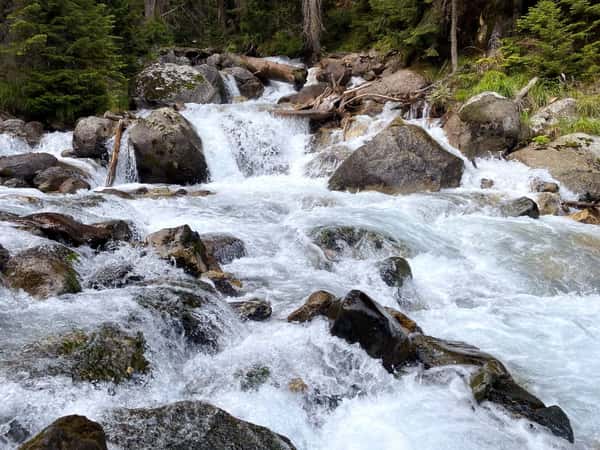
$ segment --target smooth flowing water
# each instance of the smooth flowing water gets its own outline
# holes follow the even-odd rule
[[[95,419],[114,406],[145,407],[186,399],[205,399],[237,416],[284,434],[301,450],[509,449],[596,448],[600,446],[600,391],[598,387],[600,326],[600,228],[552,216],[535,219],[502,217],[496,207],[501,200],[527,195],[531,177],[546,174],[513,162],[479,159],[476,169],[469,162],[460,189],[395,197],[373,192],[354,194],[328,191],[326,179],[306,176],[304,167],[314,156],[307,121],[275,117],[264,107],[292,90],[289,85],[275,84],[260,100],[230,105],[188,105],[183,113],[202,137],[213,181],[204,187],[217,195],[128,200],[85,191],[75,195],[45,195],[36,190],[0,188],[0,210],[23,214],[41,211],[63,212],[87,223],[114,218],[132,221],[141,235],[186,223],[199,232],[231,233],[245,241],[249,255],[223,267],[244,282],[245,298],[261,297],[271,302],[274,313],[268,323],[241,322],[232,315],[221,318],[225,326],[220,353],[208,354],[186,350],[182,343],[165,334],[161,324],[133,300],[137,287],[99,291],[88,289],[76,295],[36,302],[23,293],[0,290],[0,436],[13,417],[35,432],[62,415],[77,413]],[[424,373],[415,368],[396,378],[358,347],[331,336],[323,318],[306,325],[287,324],[285,317],[319,288],[342,296],[352,289],[361,289],[381,303],[404,310],[430,335],[468,342],[502,359],[518,381],[547,404],[559,404],[570,417],[577,440],[574,447],[548,433],[532,430],[526,421],[513,419],[494,406],[476,406],[466,383],[455,370]],[[119,385],[76,383],[62,375],[20,379],[6,364],[28,343],[75,328],[91,330],[103,321],[115,321],[128,328],[133,313],[146,338],[152,371],[142,382]],[[414,278],[399,306],[393,291],[380,280],[375,263],[390,255],[386,251],[359,253],[329,266],[310,238],[310,230],[323,225],[351,225],[382,232],[403,242],[410,250]],[[133,262],[136,274],[185,276],[150,253],[125,245],[113,252],[96,253],[84,248],[76,268],[85,280],[106,265],[119,261]],[[1,135],[0,154],[45,150],[57,156],[70,145],[71,133],[53,133],[34,149]],[[14,252],[45,241],[0,221],[0,244]],[[271,377],[257,390],[241,390],[239,371],[267,366]],[[358,118],[368,125],[367,135],[345,143],[354,149],[384,127],[398,113],[389,108],[376,119]],[[131,151],[116,176],[121,189],[135,187]],[[95,188],[101,187],[107,171],[90,161],[65,159],[92,172]],[[299,377],[310,387],[311,396],[290,392],[287,384]],[[417,121],[451,151],[440,128],[425,121]],[[493,178],[494,190],[479,190],[480,178]]]

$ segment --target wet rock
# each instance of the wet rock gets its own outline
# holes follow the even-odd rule
[[[255,366],[245,372],[241,371],[236,372],[235,376],[240,379],[240,387],[242,391],[246,391],[257,390],[263,385],[267,382],[271,374],[271,372],[269,368],[265,366]]]
[[[320,62],[320,70],[317,76],[317,79],[322,82],[326,82],[331,85],[346,86],[350,80],[352,75],[352,69],[343,64],[343,62],[339,60],[331,58],[323,58]]]
[[[32,231],[49,239],[74,246],[88,245],[93,248],[97,248],[106,245],[109,241],[120,240],[123,236],[123,228],[128,227],[126,222],[120,221],[107,222],[107,223],[97,225],[86,225],[79,222],[70,216],[57,213],[38,213],[19,218],[16,222],[28,228]],[[106,224],[113,223],[112,227]]]
[[[121,220],[112,220],[93,224],[92,226],[97,229],[106,230],[109,234],[111,240],[115,241],[130,242],[134,237],[134,233],[131,226],[127,221]]]
[[[88,182],[84,180],[84,176],[80,171],[65,165],[61,165],[48,168],[38,173],[33,180],[33,185],[41,191],[46,193],[57,192],[65,194],[72,194],[82,189],[87,190],[91,188]]]
[[[533,168],[548,170],[554,179],[558,180],[561,185],[582,196],[593,198],[600,198],[600,167],[597,162],[600,157],[600,137],[588,135],[583,133],[577,133],[563,136],[549,144],[543,145],[532,144],[525,148],[517,151],[510,155],[509,159],[519,161]]]
[[[352,153],[335,172],[329,181],[329,188],[333,190],[345,190],[354,191],[373,190],[393,194],[405,194],[423,191],[439,191],[440,189],[459,186],[464,168],[463,160],[447,152],[420,127],[406,123],[398,119],[373,139]]]
[[[388,286],[401,288],[404,285],[405,281],[412,279],[412,272],[409,263],[405,258],[399,257],[390,257],[383,261],[378,266],[380,275],[382,279]]]
[[[254,99],[260,97],[264,91],[264,86],[261,81],[248,70],[241,67],[232,67],[222,70],[227,74],[233,76],[237,85],[241,95],[249,99]]]
[[[540,212],[537,204],[531,199],[526,197],[523,197],[504,203],[501,207],[502,214],[509,217],[516,217],[527,216],[536,219],[540,217]]]
[[[71,293],[77,293],[81,291],[78,275],[71,263],[77,259],[77,255],[65,247],[59,246],[40,246],[26,250],[15,255],[7,262],[4,270],[8,286],[13,289],[21,289],[36,298],[41,299]]]
[[[309,388],[307,384],[300,378],[294,378],[290,380],[288,384],[288,388],[291,392],[296,393],[303,393],[307,392]]]
[[[570,214],[569,218],[578,222],[586,224],[596,225],[600,225],[600,210],[597,208],[587,208],[579,212],[571,215]]]
[[[207,403],[196,401],[183,401],[152,409],[116,409],[103,422],[108,442],[127,450],[181,449],[192,450],[230,450],[234,449],[253,450],[296,450],[287,438],[272,432],[266,428],[237,419],[226,412]]]
[[[24,180],[28,185],[32,185],[34,177],[40,172],[52,167],[59,165],[59,161],[52,155],[45,153],[28,153],[24,154],[0,157],[0,177],[18,179]]]
[[[536,202],[538,206],[540,216],[541,215],[560,215],[564,214],[563,208],[560,196],[556,194],[548,192],[543,192],[538,194],[536,198]]]
[[[0,272],[3,272],[9,259],[10,255],[8,251],[1,244],[0,247]]]
[[[272,308],[269,302],[259,299],[250,299],[252,300],[237,302],[233,302],[229,303],[243,320],[260,321],[264,321],[270,318],[272,314]]]
[[[542,108],[531,117],[529,122],[531,131],[535,135],[540,135],[545,131],[559,124],[560,120],[574,120],[577,116],[577,101],[572,98],[565,98],[554,102]]]
[[[134,199],[135,197],[131,194],[127,192],[110,188],[112,189],[104,189],[100,191],[97,191],[101,194],[106,195],[110,195],[118,197],[123,199],[130,200]]]
[[[463,365],[480,367],[490,361],[494,361],[501,365],[493,356],[483,352],[476,347],[462,342],[444,340],[420,334],[410,336],[414,345],[418,360],[427,369],[437,367],[452,365]]]
[[[195,347],[211,353],[215,352],[220,348],[219,339],[225,327],[222,321],[228,317],[226,310],[216,302],[214,295],[206,290],[196,287],[193,292],[184,288],[160,286],[154,286],[146,289],[134,298],[142,306],[158,314],[167,326],[165,331],[185,338],[186,342]]]
[[[83,416],[71,415],[58,419],[42,431],[32,439],[21,446],[18,450],[107,450],[106,437],[103,429],[99,424],[90,420]]]
[[[425,87],[428,83],[424,76],[415,71],[408,69],[402,69],[378,79],[370,85],[363,88],[358,91],[358,95],[369,94],[375,94],[396,97],[406,97]]]
[[[126,262],[121,264],[114,264],[102,267],[91,274],[87,280],[86,286],[92,289],[100,290],[105,289],[113,289],[125,287],[131,281],[139,281],[140,279],[133,274],[134,267]]]
[[[182,268],[188,273],[195,276],[199,276],[209,270],[210,263],[207,251],[199,234],[191,229],[187,224],[179,227],[160,230],[147,236],[146,241],[162,258],[174,261],[176,266]]]
[[[206,249],[208,255],[212,256],[218,264],[228,264],[237,259],[247,256],[247,252],[243,241],[231,235],[223,234],[201,234],[201,239]]]
[[[408,334],[413,333],[423,333],[422,329],[418,325],[416,322],[406,315],[397,310],[390,307],[383,307],[398,323],[402,328],[404,332]]]
[[[536,192],[545,193],[553,193],[555,194],[559,192],[560,188],[558,184],[553,182],[545,181],[539,178],[536,178],[531,181],[531,187],[532,191]]]
[[[297,322],[302,323],[310,321],[315,317],[320,316],[324,316],[330,319],[336,318],[339,302],[336,296],[326,291],[317,291],[310,295],[305,304],[290,314],[287,318],[287,322]]]
[[[318,83],[312,85],[304,86],[299,92],[285,96],[281,97],[278,101],[279,104],[284,103],[301,104],[305,104],[309,103],[313,101],[325,91],[329,87],[329,83]]]
[[[305,172],[308,176],[315,177],[331,177],[344,161],[353,153],[352,149],[344,145],[335,145],[319,152],[315,156],[305,167]]]
[[[232,297],[236,297],[240,295],[239,290],[242,286],[241,280],[236,279],[231,273],[223,272],[218,268],[216,269],[212,269],[202,275],[204,277],[210,280],[215,287],[217,291],[226,296]],[[214,258],[209,258],[210,266],[213,267],[214,262]]]
[[[154,111],[145,119],[139,119],[129,132],[129,139],[135,152],[139,181],[143,183],[191,184],[207,182],[209,176],[208,166],[206,162],[200,137],[196,134],[191,125],[185,118],[175,111],[167,108],[163,108]]]
[[[44,127],[42,123],[38,122],[25,122],[19,119],[9,119],[4,121],[0,120],[0,133],[6,133],[24,140],[31,146],[33,147],[39,144],[44,132]]]
[[[395,319],[381,306],[361,291],[353,290],[344,297],[330,330],[332,335],[339,337],[352,344],[357,343],[373,358],[381,359],[383,365],[388,371],[392,372],[414,359],[414,351],[410,339]]]
[[[483,189],[491,189],[494,185],[495,184],[493,180],[484,178],[482,179],[481,180],[480,187]]]
[[[194,66],[187,66],[168,63],[156,63],[145,68],[138,76],[136,80],[136,90],[138,107],[157,106],[166,106],[178,103],[223,103],[225,99],[225,88],[218,70],[214,67],[206,65]]]
[[[322,249],[328,259],[332,261],[338,261],[345,257],[348,258],[362,259],[385,253],[397,254],[409,256],[411,251],[405,245],[394,238],[385,234],[363,228],[348,226],[326,226],[313,229],[310,233],[313,243]]]
[[[459,149],[466,156],[472,159],[477,157],[498,156],[510,151],[517,145],[521,132],[520,114],[514,102],[493,92],[485,92],[471,98],[462,106],[457,115],[452,115],[446,123],[444,127],[450,143]]]
[[[108,160],[109,156],[109,151],[107,144],[111,137],[115,134],[117,122],[106,118],[90,116],[78,120],[73,135],[73,150],[75,157],[84,158],[92,158]]]
[[[9,422],[1,425],[4,430],[2,435],[0,435],[0,444],[8,444],[9,442],[18,444],[22,443],[30,437],[30,432],[16,419],[14,419]]]
[[[478,402],[489,401],[501,405],[512,414],[525,418],[542,425],[549,429],[552,433],[574,443],[574,435],[568,418],[564,412],[557,406],[546,407],[542,401],[519,386],[506,370],[504,366],[496,360],[492,360],[483,365],[471,378],[471,387],[475,398]]]

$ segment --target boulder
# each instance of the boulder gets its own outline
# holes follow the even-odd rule
[[[564,214],[560,195],[548,192],[541,192],[536,197],[536,202],[538,206],[540,216],[541,215],[560,215]]]
[[[466,156],[471,159],[479,157],[500,156],[514,149],[518,142],[521,134],[521,126],[519,110],[514,102],[494,92],[484,92],[469,99],[460,109],[458,113],[450,116],[444,127],[450,144],[459,149]]]
[[[285,96],[281,97],[278,101],[279,104],[284,103],[289,103],[301,105],[309,103],[313,101],[322,94],[329,87],[329,83],[318,83],[313,85],[304,86],[299,92]]]
[[[71,293],[77,293],[81,291],[78,275],[72,266],[72,262],[77,259],[77,254],[62,246],[39,246],[24,251],[12,256],[6,265],[4,270],[8,286],[13,289],[21,289],[36,298],[41,299]]]
[[[158,255],[164,259],[173,260],[176,266],[182,268],[188,273],[195,276],[199,276],[203,273],[208,272],[210,263],[207,251],[199,234],[191,229],[188,225],[185,225],[174,228],[164,229],[147,236],[146,243],[155,249]]]
[[[264,321],[270,318],[272,314],[272,308],[269,302],[259,299],[253,299],[245,301],[228,303],[236,311],[243,320],[260,321]]]
[[[3,272],[10,257],[8,250],[6,250],[1,244],[0,247],[0,273]]]
[[[536,192],[545,193],[552,193],[556,194],[559,192],[560,188],[558,184],[553,182],[545,181],[539,178],[534,178],[531,182],[531,187],[532,191]]]
[[[470,383],[475,398],[477,402],[489,401],[500,405],[513,414],[535,422],[549,429],[552,433],[574,443],[573,431],[568,417],[560,407],[556,406],[546,407],[542,401],[518,385],[502,364],[495,360],[491,360],[484,364],[473,376]]]
[[[0,121],[0,133],[6,133],[24,140],[32,147],[38,145],[44,133],[44,127],[42,123],[38,122],[25,122],[19,119],[6,119],[8,120]]]
[[[559,124],[560,120],[574,120],[577,116],[577,101],[573,98],[565,98],[556,101],[542,108],[530,118],[530,129],[534,135],[539,135]]]
[[[388,286],[401,288],[404,285],[405,281],[412,279],[412,272],[409,263],[405,258],[399,257],[390,257],[381,262],[378,266],[380,275],[382,279]]]
[[[231,67],[223,70],[223,72],[233,77],[237,85],[241,95],[249,99],[254,99],[260,97],[264,91],[264,86],[261,81],[248,70],[241,67]]]
[[[103,222],[95,223],[92,226],[97,229],[104,230],[109,233],[111,240],[115,241],[130,242],[134,237],[134,232],[132,228],[128,222],[123,220],[111,220]]]
[[[522,197],[517,199],[506,202],[501,206],[501,211],[503,215],[510,217],[516,217],[527,216],[535,219],[539,218],[540,214],[539,208],[535,201],[527,197]]]
[[[24,180],[27,184],[32,185],[33,180],[38,173],[52,167],[59,165],[59,161],[52,155],[45,153],[28,153],[24,154],[0,157],[0,177],[18,179]]]
[[[398,118],[387,128],[378,134],[375,138],[352,153],[333,174],[329,181],[329,189],[334,190],[348,190],[353,192],[367,190],[374,190],[391,194],[406,194],[424,191],[438,191],[444,188],[456,187],[460,185],[464,167],[463,161],[445,150],[423,129],[415,125],[407,124]]]
[[[348,67],[340,60],[331,58],[322,58],[319,64],[320,68],[319,72],[317,75],[317,79],[322,82],[325,82],[331,85],[346,86],[350,80],[352,75],[352,69]]]
[[[314,244],[321,248],[329,261],[338,261],[345,258],[365,259],[376,255],[394,253],[409,256],[411,252],[405,245],[394,238],[385,234],[364,228],[348,226],[323,226],[311,230],[310,235]]]
[[[414,350],[408,335],[395,319],[381,306],[361,291],[354,290],[347,294],[341,303],[330,330],[332,335],[342,338],[351,344],[357,343],[373,358],[381,359],[383,365],[388,371],[392,372],[414,359]]]
[[[331,177],[343,162],[353,153],[352,149],[344,145],[335,145],[318,152],[310,162],[305,167],[305,172],[308,176],[315,177]]]
[[[84,158],[93,158],[107,160],[109,159],[109,151],[107,144],[116,131],[117,122],[106,118],[91,116],[78,120],[73,134],[73,151],[75,157]]]
[[[209,172],[203,151],[202,142],[190,123],[176,111],[166,108],[153,111],[146,119],[139,119],[129,131],[129,140],[135,152],[139,181],[143,183],[192,184],[207,182],[209,176]]]
[[[179,103],[198,103],[202,104],[211,103],[223,103],[226,97],[223,81],[217,69],[209,65],[191,66],[168,63],[155,63],[145,68],[138,76],[136,80],[136,90],[138,107],[157,106],[166,106]]]
[[[357,95],[370,94],[375,94],[396,97],[407,97],[428,85],[426,78],[414,70],[406,69],[402,69],[378,79],[371,84],[359,90]]]
[[[101,267],[90,274],[86,280],[85,287],[97,290],[110,289],[116,289],[124,287],[134,281],[140,281],[141,277],[133,275],[134,268],[132,264],[126,263],[114,263]]]
[[[103,429],[99,424],[90,420],[83,416],[73,415],[59,418],[33,438],[19,447],[19,450],[107,450],[106,437]]]
[[[533,168],[540,169],[547,169],[554,179],[558,180],[563,186],[583,197],[594,199],[600,199],[600,166],[598,162],[600,155],[600,137],[581,133],[576,133],[563,136],[546,145],[532,144],[511,154],[508,159],[519,161]]]
[[[597,208],[587,208],[579,212],[571,215],[570,214],[569,218],[578,222],[586,224],[596,225],[600,225],[600,210]]]
[[[326,291],[317,291],[310,295],[306,302],[299,308],[290,314],[287,318],[287,322],[297,322],[302,323],[310,321],[315,317],[320,316],[324,316],[330,319],[334,319],[337,314],[337,309],[339,305],[339,302],[336,296]]]
[[[124,450],[184,449],[189,450],[295,450],[293,444],[285,437],[277,434],[263,427],[235,418],[223,410],[202,401],[183,401],[151,409],[115,409],[103,422],[108,442]]]
[[[58,165],[44,170],[38,173],[33,180],[33,185],[41,191],[46,193],[57,192],[67,194],[72,194],[82,189],[87,191],[91,188],[90,184],[85,180],[83,174],[78,170],[65,165]]]
[[[243,241],[233,236],[225,234],[201,234],[201,239],[206,249],[208,255],[212,256],[218,264],[230,264],[233,260],[247,256],[247,252]]]

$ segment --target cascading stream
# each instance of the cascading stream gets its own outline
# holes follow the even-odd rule
[[[95,290],[88,287],[80,294],[36,303],[25,295],[0,288],[0,434],[12,418],[37,431],[59,416],[76,413],[95,419],[114,406],[142,407],[187,399],[205,399],[238,416],[288,436],[300,450],[508,449],[593,448],[600,442],[600,392],[593,382],[600,371],[600,360],[596,357],[600,324],[600,282],[594,270],[600,260],[600,231],[556,216],[538,219],[500,217],[495,206],[500,200],[528,194],[530,178],[542,174],[513,161],[477,160],[477,169],[467,162],[461,188],[396,197],[372,192],[356,194],[328,191],[325,178],[306,175],[306,167],[315,156],[309,126],[304,120],[278,118],[267,111],[279,96],[292,90],[289,85],[273,83],[260,100],[230,105],[188,105],[183,113],[201,136],[212,179],[204,188],[217,193],[207,197],[145,198],[130,200],[90,192],[67,196],[45,195],[37,191],[0,188],[0,210],[24,214],[40,210],[63,212],[89,224],[110,218],[130,220],[142,236],[163,228],[186,224],[200,233],[230,233],[245,241],[248,255],[223,267],[244,282],[245,298],[264,298],[273,304],[273,318],[265,323],[243,322],[226,316],[220,352],[213,354],[189,351],[134,299],[138,288]],[[305,325],[288,324],[284,319],[313,292],[322,288],[340,296],[359,288],[383,304],[404,310],[430,335],[473,343],[504,361],[519,381],[548,404],[559,404],[570,416],[576,438],[575,447],[491,406],[475,407],[463,370],[423,373],[414,368],[394,378],[358,347],[331,336],[324,319]],[[62,375],[22,379],[10,364],[24,345],[73,328],[88,330],[107,320],[129,329],[141,329],[146,337],[152,374],[142,382],[112,386],[77,383]],[[378,277],[377,262],[390,255],[390,249],[370,250],[329,263],[311,240],[311,230],[328,225],[357,226],[392,236],[407,247],[414,278],[399,306],[393,290]],[[135,273],[147,277],[185,276],[150,253],[127,245],[109,254],[83,249],[76,269],[87,277],[111,263],[132,263]],[[355,149],[386,126],[399,112],[387,108],[378,118],[359,117],[355,120],[366,127],[365,134],[344,142],[340,133],[334,135],[332,144]],[[46,240],[0,222],[0,244],[13,252]],[[134,152],[124,146],[115,186],[133,182]],[[255,389],[241,389],[240,372],[267,367],[269,379]],[[58,155],[69,145],[70,134],[47,135],[39,149]],[[449,150],[453,152],[436,123],[411,117]],[[309,396],[289,391],[288,383],[298,377],[309,387]],[[97,180],[104,180],[107,171],[80,160]],[[482,191],[478,185],[483,176],[497,181],[492,191]],[[35,197],[36,201],[23,202],[22,195]],[[0,448],[14,448],[0,439]],[[10,151],[23,151],[18,143]]]

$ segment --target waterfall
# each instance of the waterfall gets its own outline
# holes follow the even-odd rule
[[[235,78],[232,74],[221,72],[221,76],[225,85],[226,90],[230,99],[234,99],[241,96],[241,94]]]

